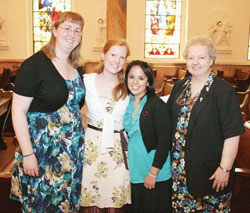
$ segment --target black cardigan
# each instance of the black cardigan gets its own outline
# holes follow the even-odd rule
[[[60,108],[66,103],[68,96],[69,92],[65,81],[63,77],[59,73],[49,58],[41,51],[39,51],[27,59],[23,62],[20,68],[17,76],[15,82],[14,92],[20,95],[30,97],[35,97],[32,101],[28,111],[47,112],[45,113],[53,112]],[[80,66],[77,70],[82,77],[82,69]],[[80,103],[80,108],[84,102],[84,97]]]
[[[234,169],[231,172],[228,186],[218,192],[212,188],[213,180],[209,180],[209,179],[219,166],[221,159],[223,147],[225,139],[242,134],[245,130],[242,119],[241,112],[235,90],[226,82],[216,77],[208,92],[205,86],[192,109],[186,136],[185,155],[185,166],[188,191],[195,197],[199,197],[207,195],[215,195],[224,194],[230,192],[232,188]],[[184,84],[188,78],[186,78],[175,83],[173,90],[167,103],[171,111],[170,113],[172,117],[172,141],[175,142],[175,135],[178,116],[180,110],[182,106],[178,105],[176,101],[185,86]]]
[[[156,149],[155,158],[154,156],[153,166],[157,168],[161,169],[165,162],[167,158],[170,147],[171,134],[169,129],[170,125],[167,107],[164,101],[158,97],[154,95],[148,97],[147,101],[144,106],[141,113],[140,118],[140,127],[142,136],[147,152]]]

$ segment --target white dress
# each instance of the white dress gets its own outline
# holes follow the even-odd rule
[[[84,75],[84,81],[86,88],[86,96],[85,100],[88,108],[87,114],[88,124],[85,135],[83,170],[82,188],[80,205],[85,207],[92,206],[96,206],[100,208],[119,208],[128,203],[131,203],[131,196],[129,172],[125,165],[125,161],[127,160],[127,151],[125,151],[125,158],[122,150],[120,130],[123,130],[123,117],[128,104],[129,98],[116,102],[112,97],[98,97],[95,86],[95,81],[96,73]]]

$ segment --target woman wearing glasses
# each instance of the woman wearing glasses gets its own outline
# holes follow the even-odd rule
[[[239,135],[245,131],[237,98],[235,91],[228,83],[216,77],[212,70],[212,66],[216,58],[215,48],[210,40],[203,36],[199,36],[192,39],[188,42],[183,55],[186,60],[188,70],[191,76],[176,82],[168,101],[172,118],[172,157],[173,189],[172,206],[174,211],[179,212],[229,212],[230,208],[232,181],[234,170],[234,161],[237,153],[239,141]]]
[[[85,88],[81,76],[80,58],[81,34],[84,23],[83,19],[79,14],[70,12],[60,14],[53,26],[51,38],[49,42],[38,52],[23,62],[16,79],[13,97],[12,112],[13,123],[15,131],[19,144],[16,151],[13,172],[11,194],[11,199],[17,200],[22,202],[22,212],[71,212],[79,210],[81,182],[82,178],[83,140],[84,135],[81,116],[80,109],[84,102]]]

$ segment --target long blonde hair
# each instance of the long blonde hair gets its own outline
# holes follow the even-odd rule
[[[53,28],[56,28],[60,27],[58,26],[66,21],[68,21],[80,25],[82,30],[84,25],[84,21],[83,17],[79,14],[74,12],[67,11],[60,14],[55,22],[54,21]],[[82,42],[82,36],[77,47],[75,47],[74,51],[73,49],[69,56],[68,61],[74,68],[81,66],[82,62],[82,60],[80,54],[80,50]],[[54,35],[52,31],[50,41],[44,46],[40,49],[46,54],[46,56],[52,60],[52,59],[56,57],[55,48],[56,37]]]
[[[126,84],[124,80],[124,67],[118,74],[118,84],[112,91],[114,99],[117,101],[120,99],[125,99],[127,95],[127,89]],[[127,53],[126,57],[128,57],[130,55],[130,51],[127,43],[124,39],[118,38],[114,38],[116,39],[112,39],[108,40],[104,46],[103,51],[104,55],[109,51],[111,47],[116,45],[119,46],[125,46],[127,49]],[[97,70],[97,73],[99,73],[103,72],[104,68],[104,64],[102,62]]]

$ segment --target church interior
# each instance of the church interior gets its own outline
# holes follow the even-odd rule
[[[126,61],[145,60],[153,67],[156,92],[158,96],[166,96],[170,94],[174,83],[178,80],[188,76],[185,60],[182,55],[186,42],[194,36],[201,35],[209,37],[215,43],[217,56],[213,69],[216,75],[230,84],[235,88],[238,97],[246,132],[241,135],[239,149],[236,160],[236,170],[232,195],[232,213],[250,212],[249,198],[250,194],[250,12],[250,0],[237,1],[233,0],[212,0],[208,1],[196,0],[175,0],[181,5],[178,23],[173,34],[179,33],[173,43],[178,45],[171,49],[167,49],[165,56],[162,49],[158,56],[154,48],[161,47],[154,44],[154,39],[161,40],[156,36],[148,36],[147,30],[156,35],[158,33],[152,29],[156,25],[146,23],[153,20],[148,17],[147,0],[70,0],[70,10],[81,14],[84,19],[84,26],[82,36],[82,46],[81,50],[82,62],[85,73],[93,73],[101,61],[101,52],[106,40],[117,37],[126,39],[130,49],[130,55]],[[12,92],[18,70],[22,62],[35,52],[35,39],[33,18],[34,14],[33,0],[24,0],[12,1],[0,0],[0,128],[1,132],[0,139],[0,212],[20,212],[20,207],[18,203],[9,199],[10,181],[16,144],[18,143],[12,126],[11,115],[11,108]],[[83,107],[82,111],[84,127],[86,125],[86,107]],[[171,32],[165,33],[171,37]],[[155,3],[159,0],[150,0]]]

